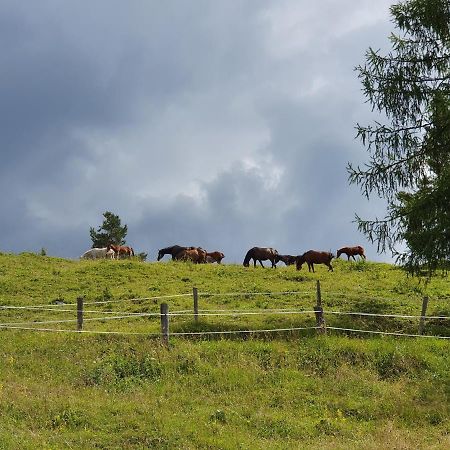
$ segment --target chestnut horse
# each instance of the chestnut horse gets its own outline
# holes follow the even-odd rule
[[[282,261],[286,266],[293,265],[296,261],[296,256],[288,255],[277,255],[276,259],[276,263],[279,263],[277,262]]]
[[[366,259],[365,253],[364,252],[364,248],[360,246],[357,246],[353,247],[344,247],[337,250],[337,256],[335,257],[339,258],[342,253],[346,254],[349,260],[351,256],[356,262],[356,260],[355,255],[359,255],[362,259]]]
[[[304,262],[306,262],[308,266],[308,270],[314,272],[314,264],[323,264],[329,267],[329,271],[334,271],[331,265],[331,261],[334,256],[331,252],[323,252],[319,251],[309,250],[303,254],[296,257],[296,266],[297,270],[300,270]]]
[[[115,254],[117,259],[119,259],[121,255],[126,255],[124,256],[130,257],[135,255],[134,252],[133,248],[128,246],[123,246],[119,245],[109,244],[107,247],[107,251],[112,250],[113,250]]]
[[[256,262],[259,261],[260,265],[264,268],[262,261],[266,260],[270,260],[271,264],[272,264],[272,268],[276,268],[276,259],[278,255],[278,251],[272,248],[256,247],[252,247],[247,253],[244,260],[243,264],[245,267],[249,267],[250,260],[253,259],[254,267],[256,267]]]
[[[175,259],[185,261],[191,261],[197,264],[200,263],[206,263],[206,258],[207,252],[200,247],[195,248],[193,247],[191,248],[187,248],[181,251],[175,255]]]
[[[223,253],[218,251],[213,251],[215,252],[207,252],[206,257],[206,262],[208,263],[212,263],[216,262],[219,264],[221,264],[221,260],[224,258],[224,254]]]

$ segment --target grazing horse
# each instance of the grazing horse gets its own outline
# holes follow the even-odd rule
[[[212,263],[216,262],[219,264],[221,264],[221,260],[225,257],[223,253],[218,251],[213,251],[215,252],[207,252],[206,257],[206,262],[208,263]]]
[[[314,272],[314,264],[323,264],[329,267],[329,271],[334,271],[331,265],[331,261],[334,256],[331,252],[324,252],[309,250],[303,254],[296,257],[296,266],[297,270],[300,270],[304,262],[306,262],[308,266],[308,270]]]
[[[356,262],[356,260],[355,255],[359,255],[362,259],[366,259],[365,253],[364,252],[364,248],[360,246],[357,246],[353,247],[344,247],[337,250],[337,256],[335,257],[339,258],[342,253],[346,254],[349,260],[351,256]]]
[[[256,262],[259,261],[260,265],[264,267],[262,260],[270,260],[271,264],[272,264],[271,268],[276,268],[276,259],[278,255],[278,251],[272,248],[258,247],[252,247],[247,253],[244,260],[243,264],[245,267],[249,267],[250,260],[253,259],[254,267],[256,267]]]
[[[80,256],[80,259],[100,259],[104,258],[111,257],[111,255],[108,251],[107,247],[104,248],[92,248],[83,253],[84,254]]]
[[[296,256],[288,255],[277,255],[276,259],[276,263],[279,263],[277,262],[282,261],[286,266],[293,265],[296,261]]]
[[[176,259],[177,254],[181,252],[183,250],[189,249],[193,249],[195,247],[185,247],[177,245],[167,247],[159,250],[158,252],[157,261],[159,261],[165,256],[163,255],[169,254],[172,256],[172,260]]]
[[[120,259],[120,256],[123,255],[130,257],[135,255],[132,247],[126,246],[117,245],[113,244],[109,244],[106,251],[113,250],[115,254],[117,259]]]
[[[193,248],[187,248],[183,250],[176,254],[175,259],[185,261],[191,261],[197,264],[200,263],[206,263],[206,258],[207,252],[200,247],[194,248],[196,247],[191,247]]]

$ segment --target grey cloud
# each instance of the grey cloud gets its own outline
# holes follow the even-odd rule
[[[309,2],[247,1],[225,2],[146,2],[94,1],[87,6],[78,2],[56,2],[48,0],[32,7],[5,1],[0,8],[1,65],[0,82],[0,189],[9,194],[1,199],[1,249],[12,251],[44,247],[52,254],[77,258],[89,244],[88,227],[100,225],[104,210],[116,212],[129,227],[128,241],[140,251],[148,251],[152,260],[157,248],[176,243],[223,250],[229,261],[240,262],[247,247],[255,245],[272,245],[284,252],[299,252],[310,246],[330,248],[342,240],[364,242],[351,222],[355,211],[370,211],[357,191],[348,187],[345,169],[347,161],[365,157],[354,137],[354,122],[368,116],[352,66],[363,60],[363,49],[384,40],[389,25],[366,19],[369,2],[345,2],[332,15],[326,12],[330,2],[325,2],[319,16]],[[344,25],[346,12],[361,12],[361,26]],[[381,210],[381,205],[374,201],[370,209]],[[369,256],[377,257],[372,247]]]

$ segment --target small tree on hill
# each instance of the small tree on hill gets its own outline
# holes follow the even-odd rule
[[[100,248],[105,247],[109,244],[121,245],[125,245],[125,237],[127,233],[127,225],[121,226],[121,220],[118,215],[113,214],[112,212],[107,211],[103,213],[104,219],[103,224],[95,231],[94,227],[90,227],[90,235],[92,242],[92,247],[98,247]]]

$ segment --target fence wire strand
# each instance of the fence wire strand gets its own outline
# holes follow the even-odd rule
[[[133,332],[111,331],[87,330],[78,330],[62,329],[44,328],[9,326],[7,327],[2,327],[7,330],[20,330],[33,331],[71,333],[98,334],[132,335],[137,335],[156,336],[161,337],[161,333],[153,332]],[[296,331],[317,329],[321,327],[297,327],[293,328],[264,329],[250,330],[233,330],[213,331],[191,332],[171,332],[169,336],[188,336],[190,335],[195,336],[225,334],[243,334],[262,333],[277,332]]]
[[[450,339],[450,336],[436,336],[432,335],[412,334],[396,332],[386,332],[382,331],[364,330],[347,328],[327,326],[327,330],[329,329],[334,330],[354,332],[363,333],[383,335],[392,335],[397,336],[414,337],[425,338],[446,339]]]
[[[106,316],[98,317],[83,318],[83,322],[96,321],[106,321],[133,318],[158,317],[162,316],[160,312],[132,312],[91,310],[63,309],[68,306],[77,306],[77,303],[63,303],[59,304],[35,305],[24,306],[0,305],[0,310],[39,311],[66,313],[101,314]],[[298,310],[290,308],[282,309],[252,309],[248,310],[224,309],[202,309],[197,312],[191,310],[180,310],[167,313],[166,316],[181,317],[199,316],[204,317],[213,316],[217,317],[226,316],[281,315],[312,314],[318,312],[314,310]],[[43,331],[77,333],[132,335],[161,336],[161,332],[139,332],[87,330],[73,330],[35,327],[34,325],[39,325],[65,323],[75,323],[79,319],[67,319],[65,320],[47,320],[37,321],[0,323],[0,329]],[[449,316],[430,316],[398,314],[385,314],[362,312],[322,310],[321,314],[394,318],[403,319],[439,320],[449,320]],[[318,329],[321,327],[296,327],[292,328],[286,328],[254,330],[214,331],[184,332],[175,332],[169,334],[172,336],[195,336],[221,334],[279,332]],[[271,296],[280,295],[313,295],[315,292],[297,291],[282,291],[280,292],[242,292],[220,293],[204,293],[198,292],[198,297],[256,296],[261,295]],[[436,336],[395,332],[365,330],[328,326],[326,328],[331,330],[373,334],[412,337],[420,337],[442,339],[450,339],[446,336]],[[83,305],[98,305],[123,302],[134,302],[185,297],[191,297],[192,293],[148,297],[100,301],[84,302]],[[351,294],[328,292],[327,296],[338,295],[351,298]],[[371,297],[371,299],[384,300],[381,298]]]

